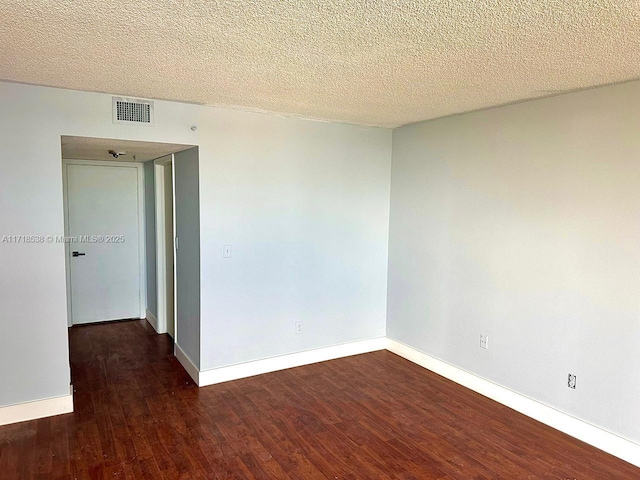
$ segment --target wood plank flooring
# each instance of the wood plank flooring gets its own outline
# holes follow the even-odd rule
[[[639,479],[639,469],[541,424],[425,370],[387,351],[361,355],[198,389],[172,355],[171,339],[155,334],[146,321],[127,321],[70,328],[71,361],[76,411],[71,414],[0,427],[0,479],[48,479],[382,479]]]

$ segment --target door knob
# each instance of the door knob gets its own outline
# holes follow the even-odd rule
[[[72,254],[73,257],[84,256],[87,254],[76,251],[73,251]]]

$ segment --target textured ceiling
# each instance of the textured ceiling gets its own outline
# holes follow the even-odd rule
[[[156,98],[263,111],[367,125],[394,126],[551,94],[640,78],[640,0],[459,0],[406,1],[362,0],[250,0],[241,1],[219,0],[162,1],[152,0],[0,0],[0,79],[138,97]]]
[[[190,148],[192,146],[185,145],[150,142],[131,141],[111,139],[68,136],[62,136],[61,140],[62,154],[62,159],[71,159],[94,160],[126,162],[143,162],[155,159]],[[109,153],[109,149],[118,152],[126,152],[126,154],[120,156],[116,159]]]

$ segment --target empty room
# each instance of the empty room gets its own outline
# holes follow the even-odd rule
[[[0,478],[4,479],[563,479],[640,479],[640,3],[626,0],[242,1],[0,0]]]

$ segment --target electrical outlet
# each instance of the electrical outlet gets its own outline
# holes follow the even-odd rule
[[[488,349],[488,345],[489,337],[486,335],[482,335],[481,333],[480,338],[480,347],[484,349]]]
[[[576,375],[568,373],[568,387],[572,389],[575,389],[576,387],[576,382],[577,378]]]
[[[301,321],[297,321],[299,322],[295,322],[295,333],[298,334],[302,334],[303,332],[303,322]]]

